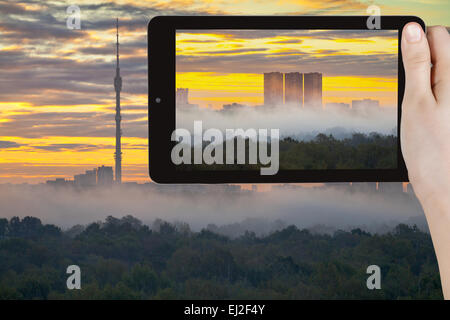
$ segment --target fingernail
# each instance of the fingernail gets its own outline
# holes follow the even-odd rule
[[[422,36],[422,32],[421,27],[416,24],[410,24],[406,27],[405,31],[405,35],[406,39],[409,43],[416,43],[420,41]]]

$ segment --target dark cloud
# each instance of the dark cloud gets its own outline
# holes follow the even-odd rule
[[[328,49],[321,49],[319,50],[318,50],[313,51],[317,54],[326,54],[324,55],[336,54],[348,51],[347,49],[336,50]]]
[[[0,12],[3,14],[9,15],[10,14],[25,14],[26,12],[25,8],[16,3],[10,2],[0,2]]]
[[[218,40],[202,40],[190,39],[186,39],[184,40],[180,40],[177,42],[184,43],[216,43],[221,41]]]
[[[48,151],[54,152],[61,151],[73,150],[75,151],[82,152],[91,151],[99,149],[111,149],[116,148],[112,145],[105,145],[101,144],[97,145],[89,144],[49,144],[51,145],[38,146],[34,145],[33,148]]]
[[[12,22],[0,22],[0,31],[7,31],[7,33],[2,35],[2,41],[9,41],[17,43],[15,44],[34,43],[42,43],[43,41],[54,40],[58,41],[71,40],[87,37],[87,34],[81,30],[72,30],[67,28],[65,24],[61,23],[61,21],[54,21],[53,24],[44,24],[28,21],[16,21]]]
[[[197,52],[200,54],[235,54],[239,53],[256,52],[266,51],[269,49],[265,48],[250,48],[248,49],[236,49],[228,50],[210,51],[203,51]]]
[[[120,26],[122,30],[131,31],[146,31],[148,21],[153,17],[159,15],[203,15],[208,14],[205,12],[178,8],[171,6],[158,6],[143,4],[138,6],[131,4],[122,4],[114,2],[104,2],[97,4],[78,4],[81,14],[81,30],[75,31],[66,28],[66,20],[68,16],[65,11],[69,5],[66,1],[54,1],[47,3],[40,1],[26,1],[26,4],[35,4],[41,7],[39,10],[28,10],[23,6],[18,4],[13,1],[3,1],[0,1],[0,13],[3,17],[0,27],[4,28],[11,32],[11,38],[15,36],[23,36],[15,40],[26,39],[34,40],[53,39],[62,39],[74,37],[75,34],[84,35],[83,31],[96,30],[96,31],[107,30],[115,28],[115,17],[120,17]],[[34,21],[20,19],[17,15],[22,16],[31,17]]]
[[[303,40],[301,39],[288,39],[284,40],[281,40],[269,42],[271,44],[299,44],[303,42]]]
[[[296,38],[310,38],[331,40],[338,39],[365,39],[373,37],[394,37],[397,35],[397,31],[393,30],[363,30],[365,31],[357,30],[271,30],[208,30],[208,34],[212,34],[221,36],[225,38],[229,38],[234,40],[257,39],[270,38],[278,36]],[[177,30],[181,33],[196,34],[204,34],[205,30]],[[301,39],[291,39],[294,40],[303,40]]]
[[[80,53],[86,55],[99,55],[105,57],[110,57],[116,54],[115,51],[115,43],[111,42],[109,45],[101,46],[84,47],[77,49],[76,53],[78,54]],[[147,49],[146,39],[142,39],[142,41],[136,42],[121,42],[120,49],[120,53],[123,59],[123,55],[130,56],[135,56],[139,54],[138,51],[139,50]]]
[[[107,56],[112,54],[112,50],[111,46],[102,46],[100,47],[89,47],[79,48],[81,49],[77,50],[77,53],[80,53],[88,55],[100,55],[104,56],[105,55]]]
[[[28,138],[37,138],[53,136],[88,137],[113,137],[115,133],[115,126],[114,113],[110,112],[32,112],[34,113],[17,114],[9,117],[9,121],[0,123],[0,135],[7,136],[18,136]],[[123,137],[147,137],[147,113],[135,113],[127,114],[125,109],[123,115]],[[46,149],[42,146],[41,149]]]
[[[268,55],[261,53],[242,55],[210,56],[191,56],[179,55],[176,57],[177,71],[184,72],[208,72],[231,73],[236,72],[241,73],[260,73],[273,71],[288,72],[292,71],[309,72],[317,71],[329,75],[364,76],[395,76],[397,73],[397,55],[393,54],[342,55],[316,56],[305,54],[290,54]]]
[[[0,67],[3,72],[0,82],[0,100],[5,101],[16,101],[19,95],[22,100],[38,105],[62,105],[101,104],[107,101],[114,101],[113,79],[115,71],[115,66],[113,62],[106,62],[102,59],[80,62],[69,57],[60,58],[30,57],[20,50],[0,51]],[[147,94],[147,61],[145,56],[121,58],[121,70],[123,81],[123,93],[124,97],[128,94]],[[112,59],[114,53],[111,47],[110,54]]]
[[[17,148],[21,146],[23,145],[12,141],[0,141],[0,149],[1,149]]]
[[[281,50],[278,52],[273,53],[270,55],[274,56],[293,55],[297,55],[308,54],[300,50]]]
[[[147,105],[130,105],[126,104],[128,105],[123,106],[123,110],[128,111],[128,110],[133,111],[146,111],[147,113],[148,107]],[[111,107],[103,108],[105,109],[113,111],[115,110],[115,106]]]
[[[13,1],[0,0],[0,27],[2,46],[19,47],[14,50],[0,50],[0,68],[2,72],[0,79],[0,101],[25,101],[37,106],[42,105],[91,105],[114,101],[113,81],[115,69],[113,58],[115,54],[114,47],[114,35],[110,40],[104,39],[94,47],[87,47],[84,42],[92,41],[90,31],[114,30],[115,26],[115,17],[120,17],[120,30],[134,33],[132,41],[121,37],[121,63],[123,83],[122,94],[126,102],[126,95],[147,94],[146,30],[148,22],[153,16],[160,15],[206,14],[206,12],[190,10],[171,5],[145,3],[138,5],[107,2],[89,5],[79,4],[81,12],[81,30],[71,30],[66,27],[66,9],[69,5],[64,1],[54,1],[46,3],[39,1],[27,1],[26,5],[36,5],[36,8],[26,7]],[[80,54],[86,56],[97,56],[99,59],[79,60]],[[73,43],[76,47],[69,52],[62,45]],[[58,52],[64,48],[64,52]]]
[[[264,48],[248,49],[243,48],[236,50],[208,51],[200,52],[195,55],[177,55],[176,59],[178,72],[212,72],[229,73],[237,72],[260,73],[272,71],[288,72],[294,70],[303,72],[320,71],[327,75],[366,76],[395,76],[397,72],[397,56],[393,54],[381,54],[374,52],[364,55],[349,55],[347,49],[337,50],[332,49],[326,50],[316,50],[314,55],[298,50],[289,50],[266,54]],[[387,37],[395,39],[396,31],[390,30],[212,30],[211,33],[235,40],[270,38],[283,36],[289,38],[278,41],[282,43],[302,42],[306,38],[333,40],[369,41],[374,42],[373,37]],[[187,33],[204,33],[204,30],[188,30]],[[249,54],[232,55],[233,52]],[[202,54],[209,54],[203,57]],[[318,57],[317,54],[324,55]]]
[[[133,150],[144,150],[148,149],[148,144],[136,144],[122,143],[122,149]]]

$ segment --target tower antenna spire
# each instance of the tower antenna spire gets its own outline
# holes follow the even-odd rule
[[[118,18],[116,18],[116,59],[117,67],[119,67],[119,29]]]
[[[116,74],[114,80],[114,85],[116,96],[116,113],[115,117],[116,125],[116,140],[115,163],[115,182],[120,185],[122,178],[122,170],[121,165],[122,161],[121,142],[121,117],[120,98],[120,94],[122,87],[122,79],[120,75],[119,54],[119,20],[120,19],[116,18]]]

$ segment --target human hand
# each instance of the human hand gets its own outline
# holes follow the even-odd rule
[[[413,186],[415,192],[424,209],[439,265],[443,292],[446,299],[450,299],[450,37],[447,30],[442,27],[429,27],[426,37],[420,25],[414,23],[408,23],[403,30],[401,46],[406,79],[405,86],[405,93],[402,105],[401,134],[401,147],[408,171],[409,179]]]
[[[401,132],[401,145],[410,181],[419,200],[425,205],[429,202],[441,201],[443,197],[450,198],[450,36],[446,28],[440,26],[434,27],[429,27],[426,35],[417,23],[409,23],[404,28],[401,43],[406,78],[405,91],[402,107]],[[429,68],[432,62],[433,67]]]

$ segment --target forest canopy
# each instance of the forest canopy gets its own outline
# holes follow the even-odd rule
[[[130,215],[120,219],[112,217],[86,226],[75,226],[65,232],[53,225],[43,224],[35,217],[0,219],[0,299],[442,299],[439,274],[430,236],[415,227],[400,224],[392,232],[381,235],[368,233],[360,229],[348,231],[338,231],[331,235],[313,233],[306,229],[300,229],[293,225],[265,236],[258,237],[249,231],[237,238],[232,239],[207,230],[194,233],[186,223],[172,224],[158,219],[149,227]],[[82,290],[66,290],[66,267],[73,264],[79,265],[82,271]],[[368,290],[366,286],[366,267],[372,264],[380,265],[382,275],[382,290]]]

